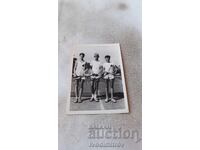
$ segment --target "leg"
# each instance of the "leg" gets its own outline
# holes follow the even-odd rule
[[[109,96],[109,80],[108,79],[104,80],[106,81],[106,98],[105,102],[108,102]]]
[[[98,79],[95,79],[95,85],[94,83],[95,87],[94,85],[95,92],[95,96],[93,97],[95,97],[95,101],[98,102],[99,101],[97,95],[98,97]]]
[[[99,87],[99,84],[100,80],[98,79],[97,78],[96,85],[96,94],[98,98]]]
[[[79,103],[83,102],[81,100],[81,99],[83,91],[83,87],[84,81],[82,78],[80,82],[79,97]]]
[[[116,103],[116,101],[113,97],[114,93],[114,79],[112,79],[110,80],[111,94],[111,101],[115,103]]]
[[[90,100],[91,101],[93,101],[94,97],[94,79],[92,79],[91,82],[91,90],[92,96]]]
[[[78,98],[79,84],[79,79],[76,79],[75,82],[75,96],[76,100],[73,102],[77,103],[78,102]]]

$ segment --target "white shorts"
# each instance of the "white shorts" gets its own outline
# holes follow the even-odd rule
[[[104,79],[111,79],[109,80],[114,79],[114,75],[110,74],[108,74],[104,76]]]
[[[87,78],[84,76],[79,76],[75,75],[72,77],[76,80],[81,80],[79,79],[84,80]]]
[[[100,79],[100,75],[96,74],[92,74],[91,77],[92,81],[94,79]]]

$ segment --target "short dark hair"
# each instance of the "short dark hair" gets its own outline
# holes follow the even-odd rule
[[[84,53],[80,53],[79,56],[82,55],[84,58],[85,54]]]
[[[109,58],[109,60],[111,56],[110,55],[106,55],[105,58]]]
[[[99,57],[99,55],[100,54],[96,53],[93,55]]]

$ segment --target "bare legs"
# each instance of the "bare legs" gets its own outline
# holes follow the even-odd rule
[[[78,102],[78,93],[79,89],[78,91],[79,87],[78,89],[79,85],[79,79],[78,79],[76,80],[75,81],[75,94],[76,100],[73,102],[76,103]]]
[[[77,103],[77,102],[81,103],[82,102],[81,99],[83,91],[83,88],[84,80],[80,79],[77,79],[75,85],[75,92],[76,100],[73,102]],[[80,85],[80,90],[79,87],[79,83]]]
[[[98,94],[98,90],[99,80],[97,79],[93,79],[91,82],[91,88],[92,96],[90,100],[91,101],[95,100],[96,101],[98,102],[98,97],[97,99]]]
[[[111,94],[110,100],[115,103],[116,103],[116,100],[114,98],[114,79],[105,79],[105,81],[106,87],[105,85],[106,93],[106,97],[105,102],[108,102],[109,100],[109,87],[110,89],[110,96]],[[77,79],[75,83],[75,93],[76,101],[75,99],[74,103],[79,103],[77,102],[81,103],[82,102],[81,99],[83,91],[84,80],[80,79]],[[93,79],[91,82],[91,88],[92,96],[90,100],[91,101],[95,100],[96,101],[98,102],[99,101],[97,97],[98,97],[98,93],[99,81],[98,79]]]
[[[92,96],[90,100],[91,101],[93,101],[94,97],[94,91],[95,93],[94,85],[95,83],[93,78],[91,81],[91,88]]]
[[[98,100],[98,90],[99,84],[99,80],[97,78],[95,85],[96,85],[95,88],[95,93],[96,97],[95,98],[97,102]]]
[[[107,103],[109,100],[109,83],[110,85],[111,99],[112,102],[116,103],[116,101],[113,97],[114,91],[114,79],[110,79],[109,81],[109,79],[105,79],[106,83],[106,97],[105,102]]]
[[[111,88],[111,101],[115,103],[116,103],[116,101],[113,97],[114,91],[114,79],[112,79],[110,80]]]
[[[105,102],[108,102],[109,100],[109,79],[105,79],[106,83],[106,98]]]
[[[79,103],[81,103],[82,102],[81,97],[82,97],[83,89],[84,80],[81,80],[80,83],[79,96]]]

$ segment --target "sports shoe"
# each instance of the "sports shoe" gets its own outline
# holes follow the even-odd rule
[[[76,98],[76,101],[75,99],[74,103],[78,103],[78,98]]]
[[[111,101],[114,103],[118,102],[113,98],[111,98]]]
[[[106,98],[105,101],[106,103],[109,102],[109,99]]]
[[[100,102],[99,101],[96,94],[94,95],[94,99],[96,102]]]
[[[80,99],[78,99],[78,103],[82,103],[82,100]]]
[[[89,101],[92,102],[94,99],[94,95],[92,93],[92,96]]]

